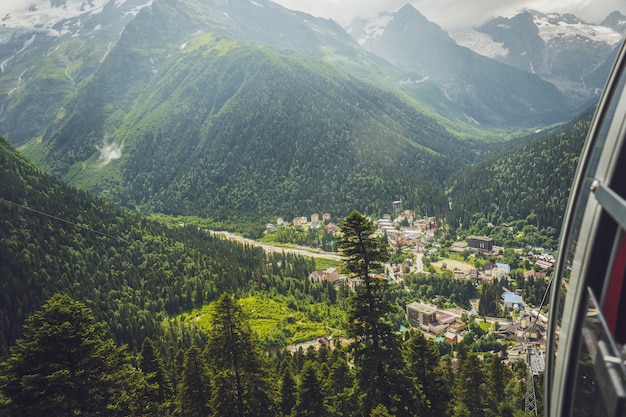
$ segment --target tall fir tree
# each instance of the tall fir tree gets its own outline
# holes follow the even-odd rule
[[[209,403],[211,398],[211,384],[209,370],[205,360],[200,350],[197,346],[193,345],[185,352],[183,363],[180,385],[178,391],[178,411],[182,417],[205,417],[209,415],[210,409]]]
[[[487,394],[484,368],[481,360],[474,354],[468,354],[465,359],[459,365],[454,392],[454,400],[453,417],[481,417],[496,416],[491,411],[487,404]]]
[[[3,380],[0,389],[9,402],[6,408],[7,415],[16,416],[107,416],[124,415],[135,390],[136,375],[125,347],[118,347],[107,334],[105,324],[97,322],[90,308],[68,296],[57,294],[52,297],[36,312],[28,318],[24,326],[23,336],[11,350],[11,355],[2,365]]]
[[[296,384],[290,371],[288,368],[285,368],[282,378],[281,389],[281,398],[280,407],[283,415],[289,415],[296,402],[297,398],[296,396],[297,390]]]
[[[141,347],[139,363],[139,367],[143,372],[149,385],[155,385],[156,389],[155,396],[150,400],[156,405],[159,410],[165,412],[171,408],[171,402],[173,393],[170,380],[165,368],[163,360],[159,351],[152,340],[149,338],[145,338]]]
[[[259,343],[248,323],[246,314],[232,295],[224,293],[215,304],[211,330],[209,331],[206,352],[211,370],[215,378],[215,390],[211,403],[215,416],[221,416],[225,417],[235,415],[244,417],[263,416],[276,412],[278,407],[277,390],[270,377],[268,360],[261,350]]]
[[[441,367],[440,362],[440,354],[439,349],[434,341],[426,338],[423,332],[419,331],[412,331],[409,339],[405,345],[404,354],[406,365],[406,375],[413,382],[413,386],[418,396],[419,414],[422,416],[445,416],[450,398],[449,384],[445,377],[446,373]]]
[[[328,409],[325,404],[325,399],[321,389],[321,385],[316,368],[316,363],[311,361],[307,361],[304,366],[299,376],[300,380],[297,392],[297,401],[291,413],[291,417],[330,417]]]
[[[353,211],[343,222],[341,228],[342,236],[337,244],[344,258],[345,269],[356,282],[355,294],[350,297],[347,318],[347,334],[355,341],[351,344],[357,376],[357,386],[363,414],[368,415],[375,406],[382,404],[391,412],[399,416],[409,415],[415,407],[414,399],[409,387],[409,382],[402,373],[404,365],[402,357],[400,337],[394,332],[388,316],[396,310],[396,306],[385,300],[385,294],[389,288],[389,283],[384,277],[380,278],[374,276],[383,266],[388,257],[388,250],[376,235],[372,222],[357,211]]]

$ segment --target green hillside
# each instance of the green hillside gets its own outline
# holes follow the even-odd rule
[[[40,142],[33,142],[22,150],[48,170],[69,182],[127,206],[172,214],[191,214],[217,218],[246,214],[292,216],[321,210],[344,214],[355,207],[366,212],[386,211],[391,200],[404,199],[431,213],[441,213],[446,204],[440,186],[451,173],[466,165],[473,155],[467,144],[451,136],[438,124],[395,95],[355,79],[323,62],[291,53],[241,44],[209,34],[198,34],[187,44],[149,53],[124,40],[109,54],[107,64],[77,97],[72,106]]]
[[[261,249],[243,246],[210,236],[192,225],[170,229],[92,197],[84,191],[77,190],[44,173],[25,160],[4,138],[0,138],[0,258],[0,358],[8,355],[8,348],[20,334],[24,319],[55,293],[65,293],[86,303],[100,320],[105,320],[117,341],[129,343],[136,350],[144,337],[177,337],[183,326],[163,329],[162,322],[166,317],[200,307],[214,300],[225,291],[242,294],[273,288],[285,297],[297,292],[304,304],[315,291],[317,301],[322,300],[323,287],[308,284],[306,277],[314,268],[314,260],[282,255],[265,255]],[[191,341],[185,338],[183,346]]]
[[[526,218],[531,224],[559,229],[581,150],[595,109],[591,108],[562,126],[531,137],[518,140],[519,147],[511,149],[515,142],[489,152],[489,157],[456,176],[451,181],[449,196],[452,202],[452,208],[450,217],[453,224],[461,223],[465,227],[474,226],[477,222],[498,224]]]

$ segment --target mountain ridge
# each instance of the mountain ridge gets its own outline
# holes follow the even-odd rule
[[[430,21],[409,3],[397,11],[383,15],[368,27],[362,20],[347,29],[354,37],[364,33],[371,34],[354,39],[369,51],[379,55],[403,69],[411,72],[423,80],[432,80],[441,90],[447,99],[463,109],[467,119],[479,124],[500,123],[507,117],[511,120],[533,119],[546,124],[562,119],[575,107],[563,97],[556,87],[533,74],[519,70],[487,58],[459,45],[438,25]]]
[[[604,85],[586,78],[599,67],[612,65],[611,57],[614,50],[618,48],[626,33],[626,18],[619,11],[612,12],[601,24],[590,24],[572,14],[544,13],[533,10],[528,10],[511,17],[497,17],[472,30],[457,31],[450,33],[459,43],[479,53],[527,72],[533,73],[552,83],[570,97],[584,100],[596,98]],[[608,72],[603,77],[608,77]]]

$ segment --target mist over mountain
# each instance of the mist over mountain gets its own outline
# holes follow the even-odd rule
[[[572,106],[555,87],[536,76],[507,66],[460,46],[439,26],[429,21],[410,4],[397,11],[387,14],[372,22],[356,21],[347,29],[365,49],[383,57],[402,69],[412,72],[417,80],[429,80],[436,84],[448,100],[463,109],[466,118],[479,124],[519,122],[530,119],[547,123],[561,119]]]

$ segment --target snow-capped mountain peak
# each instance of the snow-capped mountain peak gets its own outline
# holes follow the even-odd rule
[[[547,43],[555,38],[572,37],[576,37],[580,36],[598,42],[602,42],[613,46],[622,40],[622,34],[609,27],[601,25],[587,23],[573,15],[569,14],[562,15],[555,13],[547,14],[532,10],[531,12],[535,24],[538,28],[540,37]]]
[[[606,79],[591,75],[597,70],[604,67],[622,40],[626,29],[626,18],[618,12],[613,13],[601,24],[588,23],[572,14],[544,13],[532,9],[509,18],[501,17],[493,19],[477,28],[460,32],[451,32],[450,36],[459,44],[467,47],[480,54],[497,60],[528,72],[534,73],[551,82],[568,95],[581,98],[597,95],[604,84],[590,81]]]
[[[42,28],[49,29],[59,22],[66,19],[76,17],[87,12],[96,13],[102,10],[105,4],[112,0],[55,0],[47,2],[41,2],[36,5],[19,9],[5,15],[2,19],[2,26],[9,28]]]
[[[7,29],[23,29],[43,31],[47,31],[50,35],[63,34],[63,29],[54,28],[61,22],[66,21],[87,15],[94,15],[103,11],[105,7],[111,7],[120,8],[130,0],[50,0],[45,2],[41,1],[33,5],[11,11],[5,15],[0,20],[0,27]],[[141,4],[133,7],[127,12],[135,14],[142,8],[151,4],[153,0],[146,0]]]

